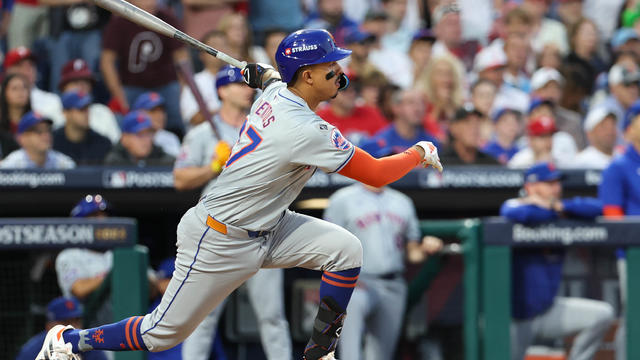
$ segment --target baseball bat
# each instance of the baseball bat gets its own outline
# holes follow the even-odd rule
[[[91,0],[97,5],[113,13],[123,17],[141,26],[191,46],[201,51],[203,51],[229,64],[238,68],[243,69],[247,63],[236,59],[188,35],[155,16],[123,0]]]
[[[199,109],[203,116],[209,123],[212,129],[214,136],[218,141],[222,140],[217,128],[213,120],[212,114],[210,113],[201,93],[196,84],[193,77],[193,73],[190,64],[186,61],[180,61],[176,66],[177,71],[181,74],[187,86],[190,90],[194,97],[198,105]]]

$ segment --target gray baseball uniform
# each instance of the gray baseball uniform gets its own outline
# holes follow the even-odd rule
[[[292,349],[289,327],[284,311],[283,269],[260,269],[256,275],[247,281],[248,293],[258,321],[263,346],[268,359],[291,359]],[[213,159],[217,142],[210,124],[205,122],[194,127],[186,135],[179,155],[175,164],[175,168],[207,166]],[[193,333],[183,342],[182,353],[184,359],[197,360],[208,360],[218,322],[225,304],[221,304],[204,319]],[[222,139],[232,145],[237,141],[240,128],[234,127],[222,120],[220,116],[216,114],[214,122]],[[214,178],[205,187],[203,194],[209,193],[216,182]]]
[[[362,248],[358,239],[343,228],[322,220],[295,213],[287,209],[317,168],[330,172],[339,171],[353,156],[354,148],[335,128],[318,117],[301,98],[289,91],[284,83],[276,82],[268,87],[255,102],[225,168],[208,194],[183,216],[178,226],[176,270],[159,306],[143,319],[140,329],[144,343],[149,350],[157,351],[169,348],[184,340],[208,314],[235,289],[251,277],[261,268],[279,268],[302,267],[315,270],[340,271],[361,266]]]
[[[350,301],[338,348],[341,359],[391,360],[393,356],[403,320],[407,291],[406,284],[402,276],[404,269],[406,241],[418,241],[421,237],[418,221],[412,201],[405,195],[390,188],[383,188],[381,193],[371,191],[361,184],[355,184],[337,191],[331,197],[323,218],[347,229],[362,241],[363,251],[363,263],[358,284]],[[365,346],[362,352],[363,336]]]

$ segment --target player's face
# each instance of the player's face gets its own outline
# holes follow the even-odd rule
[[[562,188],[560,180],[554,180],[552,181],[543,181],[535,183],[529,184],[532,185],[528,188],[528,192],[532,195],[538,196],[545,200],[559,199],[562,195]]]
[[[311,77],[314,80],[313,85],[314,89],[318,92],[319,97],[326,100],[336,97],[338,93],[340,85],[340,77],[343,73],[343,70],[337,62],[330,63],[324,63],[313,66],[310,67]]]

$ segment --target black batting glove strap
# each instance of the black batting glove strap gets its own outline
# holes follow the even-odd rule
[[[243,76],[245,83],[252,88],[259,89],[263,89],[263,76],[267,70],[274,68],[269,65],[256,63],[248,63],[245,67],[241,72]]]
[[[346,313],[337,305],[333,299],[329,297],[324,297],[321,302],[315,321],[312,336],[305,349],[304,354],[304,360],[317,360],[335,350],[337,343],[343,324]]]

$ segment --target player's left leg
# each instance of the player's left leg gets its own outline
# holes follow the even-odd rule
[[[377,297],[377,305],[373,311],[369,323],[369,335],[365,344],[364,359],[371,360],[378,360],[393,359],[397,343],[398,338],[400,334],[404,318],[407,291],[407,287],[403,277],[400,276],[395,279],[384,280],[379,278],[372,284],[373,290]]]
[[[320,293],[321,302],[314,327],[314,332],[305,351],[305,360],[317,360],[334,352],[342,327],[348,303],[357,281],[362,261],[362,247],[360,242],[353,234],[334,224],[315,218],[287,211],[283,219],[279,222],[265,245],[269,248],[262,267],[274,267],[283,268],[300,267],[323,271]]]
[[[613,322],[614,316],[613,308],[606,302],[582,298],[564,297],[557,297],[554,302],[553,306],[542,316],[540,332],[540,337],[553,339],[577,333],[579,334],[575,339],[569,357],[570,360],[583,360],[592,359],[595,354],[602,343],[603,337]]]
[[[285,316],[284,303],[284,271],[281,269],[260,269],[255,275],[246,282],[249,298],[257,318],[261,341],[264,350],[268,360],[286,360],[291,358],[292,354],[292,347],[290,335],[289,324]]]
[[[119,322],[90,329],[64,329],[56,334],[52,341],[46,340],[37,360],[49,359],[55,351],[48,351],[50,346],[54,346],[71,344],[73,354],[94,350],[128,351],[130,350],[161,351],[171,348],[184,340],[208,314],[234,290],[255,273],[262,262],[264,251],[259,243],[252,238],[244,238],[237,234],[222,234],[209,225],[208,215],[204,206],[200,203],[185,214],[178,225],[177,238],[178,253],[176,259],[175,271],[159,306],[150,314],[128,318]],[[71,357],[61,353],[63,359]]]

